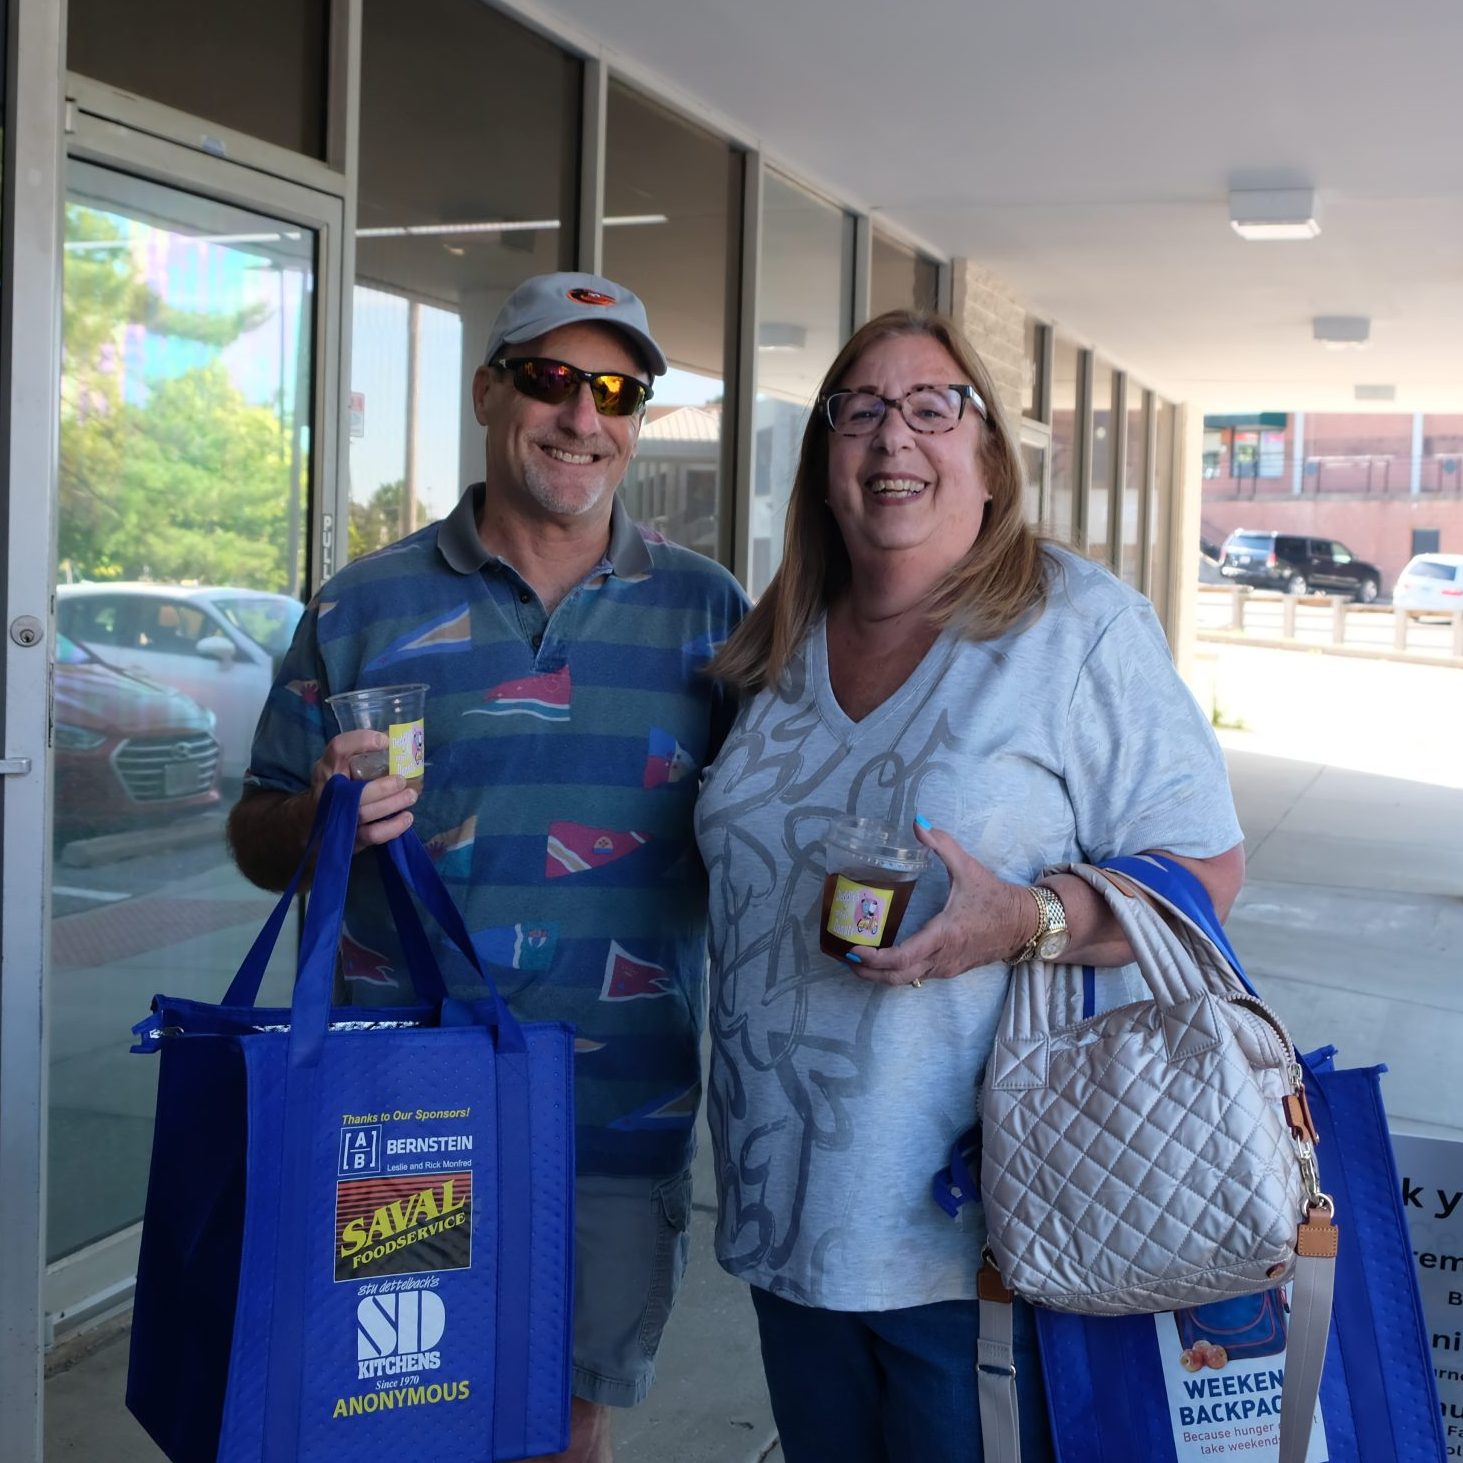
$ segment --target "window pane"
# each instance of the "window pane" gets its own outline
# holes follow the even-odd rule
[[[1094,362],[1091,420],[1092,455],[1085,539],[1085,548],[1088,555],[1099,562],[1110,563],[1109,546],[1109,520],[1114,462],[1113,435],[1116,426],[1113,407],[1115,376],[1110,366],[1100,360]]]
[[[74,72],[317,159],[325,156],[325,112],[329,0],[253,0],[249,5],[225,4],[217,0],[147,0],[147,4],[120,4],[115,0],[69,0],[67,14],[67,66]]]
[[[739,227],[741,159],[729,146],[622,85],[610,83],[606,145],[604,274],[634,290],[645,302],[652,330],[672,369],[658,381],[640,438],[639,451],[622,491],[631,514],[673,540],[712,556],[718,555],[727,306],[738,258],[731,241]]]
[[[275,899],[245,883],[225,847],[223,812],[237,796],[256,722],[275,671],[275,652],[239,626],[273,621],[286,637],[299,619],[309,482],[316,239],[312,231],[102,167],[71,161],[65,219],[54,726],[49,1256],[53,1260],[136,1221],[142,1212],[157,1065],[128,1055],[119,1038],[158,990],[216,1000],[246,953]],[[287,941],[275,954],[267,1000],[287,999],[295,962]]]
[[[938,305],[939,264],[921,255],[913,249],[874,230],[871,246],[870,292],[870,318],[893,309],[935,310]]]
[[[1046,470],[1047,447],[1044,443],[1023,439],[1020,448],[1024,472],[1024,518],[1034,527],[1040,526],[1043,481]]]
[[[1049,536],[1066,543],[1074,543],[1076,476],[1076,456],[1079,350],[1074,343],[1058,335],[1054,344],[1052,395],[1052,420],[1050,493],[1042,530]]]
[[[475,0],[419,0],[411,6],[368,5],[363,8],[360,178],[351,362],[351,557],[373,550],[448,512],[467,483],[482,479],[484,436],[470,409],[470,384],[498,309],[510,291],[529,275],[573,266],[581,66],[553,45]]]
[[[785,512],[806,421],[820,380],[851,328],[853,218],[768,170],[763,183],[762,244],[752,515],[751,594],[763,592],[782,557]]]
[[[1130,377],[1127,384],[1125,471],[1121,506],[1119,572],[1125,583],[1139,587],[1142,567],[1141,515],[1147,474],[1147,419],[1144,388]]]
[[[921,255],[916,258],[914,300],[915,308],[933,312],[939,308],[939,282],[940,266],[938,262]]]
[[[1045,346],[1049,327],[1027,315],[1025,322],[1024,339],[1022,415],[1034,419],[1041,419],[1041,412],[1044,383],[1042,379],[1045,361]]]

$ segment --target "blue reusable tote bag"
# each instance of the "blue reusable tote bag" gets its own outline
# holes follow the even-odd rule
[[[395,1010],[330,1007],[361,786],[336,776],[326,787],[303,862],[220,1005],[157,996],[134,1049],[161,1055],[152,1159],[138,1271],[127,1404],[172,1463],[401,1463],[401,1459],[449,1457],[475,1463],[555,1453],[568,1445],[573,1209],[573,1029],[560,1023],[517,1023],[488,980],[474,1001],[449,1000],[407,888],[481,974],[470,937],[414,832],[375,851],[420,1004]],[[254,1005],[266,965],[304,870],[318,850],[292,1007],[271,1010]]]
[[[1322,1188],[1334,1198],[1339,1239],[1332,1318],[1308,1463],[1443,1463],[1447,1456],[1429,1347],[1400,1187],[1380,1092],[1381,1067],[1337,1071],[1332,1047],[1300,1057],[1315,1129]],[[1160,1316],[1090,1317],[1035,1310],[1058,1463],[1185,1463],[1213,1458],[1274,1459],[1284,1378],[1286,1322],[1282,1292],[1274,1292]],[[1181,864],[1147,854],[1108,863],[1211,938],[1241,978],[1246,977],[1202,886]]]

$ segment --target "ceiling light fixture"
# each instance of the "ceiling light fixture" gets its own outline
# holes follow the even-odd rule
[[[560,228],[559,219],[540,219],[536,220],[497,220],[491,221],[367,228],[357,228],[356,238],[433,237],[475,235],[497,235],[527,231],[548,231]],[[668,222],[668,216],[661,214],[606,216],[603,221],[606,227],[655,225]]]
[[[1267,190],[1232,190],[1229,195],[1231,225],[1237,234],[1249,241],[1285,241],[1310,239],[1319,234],[1315,191],[1311,189],[1271,189]]]
[[[1358,384],[1354,386],[1355,399],[1361,401],[1394,401],[1396,397],[1396,386],[1392,384]]]
[[[1362,349],[1368,344],[1370,332],[1370,318],[1362,316],[1326,316],[1313,318],[1313,339],[1330,350]]]
[[[805,349],[807,342],[807,327],[801,323],[778,321],[762,321],[758,329],[758,349],[762,351],[795,351]]]

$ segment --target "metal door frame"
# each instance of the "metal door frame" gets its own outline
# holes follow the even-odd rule
[[[333,571],[334,524],[342,521],[346,473],[339,472],[342,261],[344,213],[341,195],[321,192],[185,146],[87,109],[106,90],[77,77],[69,79],[66,114],[66,162],[74,160],[143,178],[171,188],[243,208],[314,232],[317,239],[312,305],[310,473],[311,495],[306,510],[306,581],[313,590]],[[125,1304],[130,1295],[141,1226],[135,1223],[47,1266],[45,1274],[43,1320],[46,1345],[62,1331]],[[54,583],[55,528],[53,520],[45,556]]]
[[[48,1103],[46,982],[49,959],[49,859],[36,853],[50,848],[49,704],[52,577],[59,422],[62,207],[60,193],[65,5],[49,0],[9,0],[7,20],[3,219],[4,288],[0,295],[0,441],[3,445],[5,630],[0,635],[5,691],[0,717],[5,775],[0,777],[0,874],[4,892],[0,931],[0,1355],[0,1463],[34,1463],[42,1454],[43,1357],[41,1339]],[[39,624],[45,637],[27,647],[15,638],[22,615]]]

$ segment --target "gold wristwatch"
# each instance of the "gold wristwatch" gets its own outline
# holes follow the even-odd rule
[[[1038,906],[1039,921],[1037,930],[1013,959],[1013,963],[1026,963],[1036,958],[1049,963],[1059,960],[1066,950],[1070,939],[1064,905],[1056,893],[1043,885],[1029,885],[1028,890]]]

